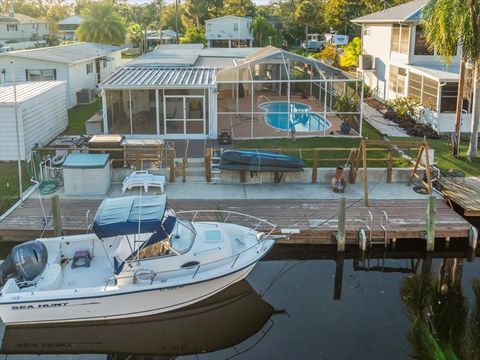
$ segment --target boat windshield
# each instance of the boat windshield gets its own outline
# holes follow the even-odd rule
[[[174,228],[171,234],[171,246],[179,253],[184,253],[190,249],[193,244],[196,234],[195,230],[191,222],[177,214],[177,220]]]

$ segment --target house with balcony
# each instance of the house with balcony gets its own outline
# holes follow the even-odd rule
[[[454,131],[457,93],[459,77],[460,46],[453,55],[452,62],[449,66],[433,51],[427,48],[422,26],[420,22],[422,10],[427,5],[427,0],[417,0],[351,20],[361,27],[362,49],[359,64],[358,73],[373,92],[374,96],[382,100],[390,100],[400,97],[409,97],[416,98],[422,106],[422,114],[420,120],[430,124],[440,133],[449,133]],[[461,132],[470,132],[472,101],[465,100],[463,106],[462,123]]]
[[[208,47],[252,47],[254,38],[251,29],[252,17],[241,17],[229,15],[208,20],[205,21],[206,37]]]

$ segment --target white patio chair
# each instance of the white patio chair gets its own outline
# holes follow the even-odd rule
[[[162,193],[164,190],[166,181],[164,176],[160,175],[156,175],[148,173],[145,169],[141,171],[134,171],[124,179],[122,189],[122,193],[135,187],[143,187],[145,192],[148,192],[148,187],[159,187]]]

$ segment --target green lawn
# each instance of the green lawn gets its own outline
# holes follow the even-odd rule
[[[428,140],[428,142],[433,149],[435,149],[435,164],[442,170],[447,170],[452,168],[460,170],[464,172],[466,176],[480,176],[480,157],[471,162],[467,160],[467,156],[466,155],[468,147],[468,140],[463,140],[461,144],[461,156],[459,159],[455,159],[450,152],[448,145],[448,141],[443,139],[437,140]],[[411,140],[423,141],[423,138],[416,138],[412,137]],[[405,138],[391,138],[392,141],[404,139]],[[409,154],[414,158],[415,154]]]
[[[90,104],[86,105],[78,105],[68,111],[68,126],[64,134],[69,135],[78,135],[85,134],[85,123],[89,118],[102,109],[102,102],[101,98],[97,98],[95,101]]]
[[[13,161],[8,162],[0,162],[0,215],[18,200],[19,196],[18,175],[18,167],[17,162]],[[26,170],[25,162],[22,162],[22,168],[23,190],[24,191],[31,185],[29,176]]]
[[[294,156],[300,156],[305,160],[306,166],[311,166],[312,152],[307,150],[301,154],[295,149],[326,148],[345,148],[345,151],[319,151],[319,156],[318,167],[334,167],[345,164],[350,154],[352,148],[358,148],[362,139],[341,137],[337,138],[329,137],[316,138],[300,138],[295,141],[288,139],[265,139],[234,141],[234,147],[239,148],[259,149],[264,148],[282,148],[282,153]],[[386,151],[372,151],[368,153],[368,166],[377,167],[386,167],[386,160],[374,160],[377,159],[386,159],[387,155]],[[381,134],[374,128],[364,121],[364,136],[371,140],[377,140],[382,139]],[[408,167],[412,165],[409,162],[399,157],[394,157],[393,167]],[[371,147],[380,147],[378,146],[368,146]],[[333,160],[325,160],[327,159],[335,159]]]

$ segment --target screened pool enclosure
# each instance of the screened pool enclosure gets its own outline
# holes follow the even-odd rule
[[[219,131],[230,131],[234,138],[258,138],[300,136],[321,136],[330,135],[357,136],[361,135],[361,105],[363,97],[363,81],[340,70],[313,59],[272,47],[267,47],[254,54],[236,62],[234,67],[217,71],[215,79],[217,90],[217,118]]]
[[[222,132],[229,132],[234,139],[318,136],[361,136],[363,88],[362,80],[324,63],[273,47],[268,46],[245,57],[228,58],[219,48],[216,54],[209,53],[208,57],[192,56],[188,64],[174,65],[144,62],[125,66],[100,84],[103,102],[104,133],[117,133],[135,137],[175,139],[216,139]],[[210,66],[222,64],[221,68]]]

